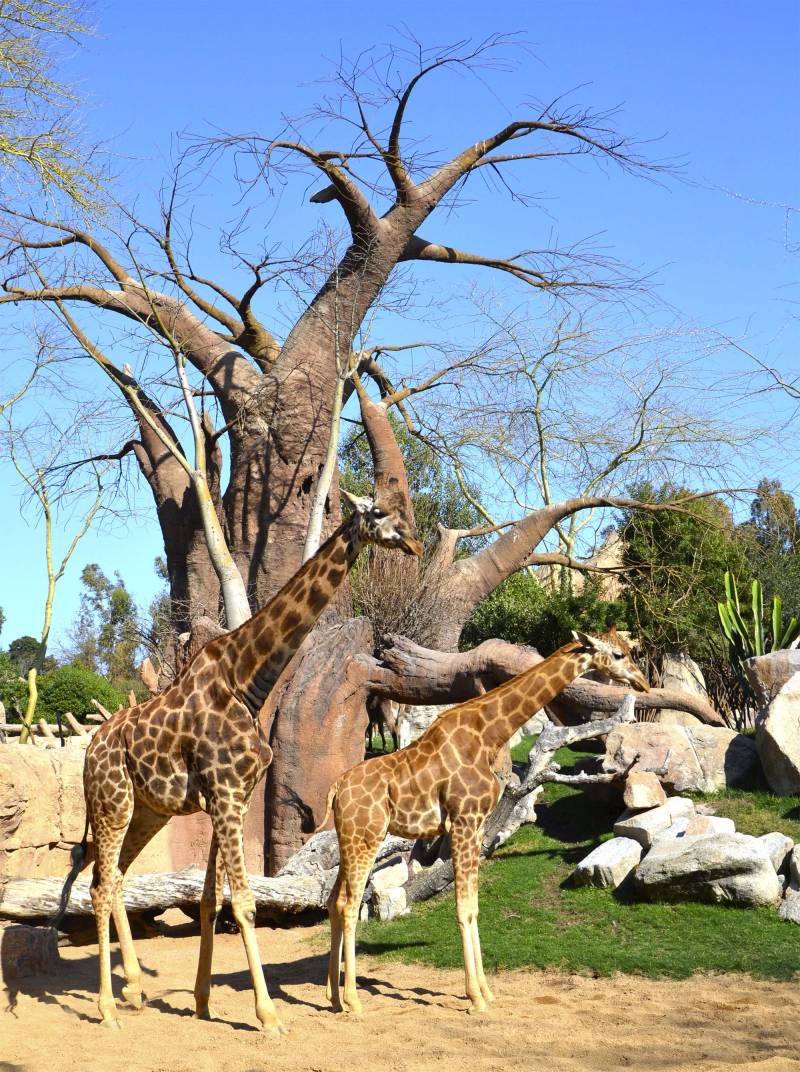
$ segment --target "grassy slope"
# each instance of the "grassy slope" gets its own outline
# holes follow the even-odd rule
[[[540,799],[537,825],[523,827],[481,870],[481,934],[486,968],[547,967],[604,974],[618,971],[684,977],[696,971],[747,971],[758,977],[786,979],[800,968],[800,927],[780,920],[775,909],[743,909],[697,904],[661,905],[626,902],[603,890],[570,888],[565,882],[575,865],[595,844],[609,836],[620,809],[590,802],[581,792],[550,784]],[[455,920],[453,895],[414,908],[411,914],[389,923],[369,922],[359,931],[359,947],[363,952],[451,967],[461,966],[461,947]],[[800,842],[800,809],[795,801],[773,797],[763,787],[752,792],[730,791],[707,798],[718,814],[733,817],[740,831],[758,835],[778,828]],[[574,763],[577,753],[565,751],[556,757],[565,769]],[[524,757],[524,745],[514,758]]]

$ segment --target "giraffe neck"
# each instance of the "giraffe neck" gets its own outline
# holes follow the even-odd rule
[[[483,741],[491,748],[503,745],[539,710],[552,700],[560,691],[588,669],[592,657],[575,642],[570,642],[537,665],[504,683],[485,697],[481,708]]]
[[[358,517],[354,512],[261,610],[225,638],[225,649],[232,665],[231,686],[256,716],[279,675],[316,623],[347,575],[363,545],[358,526]]]

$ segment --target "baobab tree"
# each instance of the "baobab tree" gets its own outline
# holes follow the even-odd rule
[[[163,537],[176,633],[190,631],[198,619],[219,616],[220,578],[212,563],[196,480],[182,453],[178,408],[195,398],[203,409],[192,423],[195,451],[202,447],[206,487],[232,558],[244,582],[250,612],[259,607],[295,572],[312,543],[340,520],[338,479],[331,462],[342,408],[354,396],[370,440],[377,477],[407,496],[407,484],[387,410],[434,381],[390,383],[377,348],[365,345],[365,327],[401,265],[441,265],[443,274],[469,264],[551,300],[603,294],[629,282],[613,265],[576,250],[530,245],[510,255],[455,248],[427,229],[441,208],[487,173],[509,186],[519,168],[582,156],[634,173],[654,170],[604,116],[555,104],[523,107],[517,117],[442,157],[422,149],[407,128],[421,88],[436,79],[485,67],[509,42],[495,39],[433,52],[418,48],[370,55],[335,71],[336,94],[323,102],[309,125],[290,124],[277,136],[227,136],[192,145],[181,158],[154,225],[121,211],[126,232],[5,208],[6,276],[0,303],[45,305],[61,318],[80,348],[116,384],[136,431],[114,454],[133,458],[151,491]],[[323,622],[276,686],[262,717],[272,720],[273,763],[267,789],[267,844],[273,868],[296,848],[342,764],[357,759],[363,736],[363,686],[352,657],[380,645],[367,620],[349,618],[346,597],[336,619]],[[241,290],[203,273],[193,257],[186,182],[232,159],[245,186],[269,194],[295,171],[325,183],[309,200],[325,215],[338,208],[346,230],[332,267],[325,264],[332,242],[299,242],[294,253],[278,256],[263,236],[257,253],[243,253],[249,218],[222,234],[221,243],[248,277]],[[480,595],[526,563],[552,527],[589,506],[616,505],[615,497],[597,494],[548,503],[505,525],[485,524],[486,533],[502,533],[467,564],[452,562],[453,542],[443,544],[437,594],[449,586],[448,607],[466,609],[465,590],[480,571]],[[322,267],[324,276],[286,332],[266,320],[267,297],[290,285],[303,295]],[[452,649],[459,626],[432,639]],[[125,348],[137,370],[114,357],[113,348]],[[154,346],[170,356],[160,367]],[[185,368],[193,380],[173,378]]]

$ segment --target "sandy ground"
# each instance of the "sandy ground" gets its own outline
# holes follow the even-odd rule
[[[282,1040],[258,1033],[241,943],[237,934],[219,934],[216,940],[212,999],[215,1021],[203,1023],[192,1018],[192,990],[199,938],[187,927],[172,926],[167,935],[136,941],[146,979],[147,1006],[138,1012],[120,1006],[121,1032],[100,1027],[96,1008],[97,960],[94,945],[62,947],[60,968],[50,976],[24,980],[18,992],[0,997],[0,1072],[168,1072],[250,1072],[272,1068],[287,1072],[348,1072],[374,1069],[455,1072],[517,1068],[576,1072],[633,1069],[705,1072],[750,1068],[763,1072],[800,1071],[800,984],[756,982],[744,976],[703,976],[680,982],[619,977],[609,980],[551,973],[503,972],[490,978],[498,1001],[487,1015],[466,1016],[462,973],[360,958],[359,977],[365,1012],[360,1021],[331,1013],[324,1004],[324,927],[288,930],[258,929],[270,992],[290,1033]],[[122,983],[119,959],[113,954],[117,992]]]

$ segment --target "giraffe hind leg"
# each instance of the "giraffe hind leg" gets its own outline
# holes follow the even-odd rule
[[[113,827],[103,821],[93,824],[96,853],[96,858],[90,894],[95,915],[98,935],[99,991],[98,1006],[104,1026],[119,1027],[115,1000],[113,996],[110,955],[109,919],[114,905],[121,876],[118,865],[120,851],[125,833],[125,828]]]
[[[344,986],[341,998],[341,1006],[345,1012],[360,1016],[363,1008],[357,994],[356,975],[355,940],[357,922],[365,887],[379,847],[385,834],[386,825],[380,831],[365,833],[342,846],[342,838],[339,839],[341,860],[340,865],[341,883],[337,903],[341,921],[344,958]]]
[[[343,918],[343,904],[338,903],[342,885],[341,868],[328,902],[328,908],[331,930],[331,941],[326,989],[326,998],[331,1004],[335,1011],[343,1011],[340,993],[340,985],[342,950]]]
[[[195,1017],[202,1019],[212,1019],[209,1007],[211,966],[212,966],[214,931],[217,917],[222,906],[224,887],[224,866],[215,835],[212,836],[203,891],[200,902],[201,942],[194,993],[195,1001]]]
[[[126,982],[122,989],[122,994],[128,1004],[134,1008],[141,1009],[146,1000],[142,993],[140,966],[136,954],[124,902],[123,889],[124,878],[131,864],[155,835],[168,822],[168,817],[156,813],[141,805],[135,804],[133,816],[122,843],[118,864],[119,876],[116,884],[112,912],[120,948]]]

